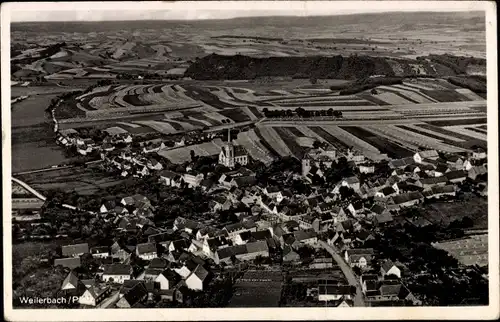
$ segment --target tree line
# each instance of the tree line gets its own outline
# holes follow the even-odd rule
[[[296,116],[302,118],[316,117],[327,116],[339,118],[342,118],[342,112],[331,108],[323,110],[307,110],[301,107],[294,110],[289,109],[287,110],[269,110],[268,108],[264,108],[263,111],[265,117],[273,118],[276,117],[292,117]]]

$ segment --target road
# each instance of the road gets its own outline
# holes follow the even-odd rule
[[[326,251],[330,253],[341,269],[343,273],[348,280],[349,284],[356,287],[356,294],[354,298],[354,307],[364,307],[365,305],[362,291],[361,286],[358,278],[354,274],[351,268],[338,253],[333,247],[329,245],[325,242],[320,240],[319,243]]]
[[[111,296],[107,298],[97,306],[95,307],[98,308],[107,308],[115,304],[119,299],[119,291],[114,292]]]

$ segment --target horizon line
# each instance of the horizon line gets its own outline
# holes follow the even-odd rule
[[[116,19],[118,20],[108,19],[94,20],[90,19],[80,20],[36,20],[14,21],[10,21],[10,24],[37,23],[80,23],[103,22],[120,22],[143,21],[187,22],[210,21],[224,20],[225,21],[238,19],[259,18],[284,18],[288,17],[293,18],[315,18],[322,17],[343,16],[366,15],[379,15],[383,14],[412,13],[475,13],[484,12],[481,10],[472,10],[454,9],[446,10],[438,9],[434,10],[430,9],[425,9],[423,10],[411,10],[389,11],[367,12],[334,13],[328,14],[314,14],[310,15],[290,14],[255,15],[244,16],[224,17],[216,18],[212,17],[202,18],[179,18],[171,19],[159,18],[133,19],[135,18],[127,19]]]

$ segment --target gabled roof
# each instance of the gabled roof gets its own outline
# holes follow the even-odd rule
[[[194,275],[199,278],[202,282],[203,281],[208,277],[209,273],[202,265],[197,265],[195,269],[192,271],[192,275]]]
[[[69,258],[59,258],[55,260],[54,261],[54,266],[58,266],[59,265],[73,269],[74,268],[76,268],[80,266],[80,257],[74,257],[76,258],[71,257]]]
[[[354,286],[346,285],[325,285],[321,284],[323,285],[318,285],[318,294],[321,295],[325,295],[329,294],[332,295],[350,295],[355,294],[356,291]]]
[[[382,189],[378,192],[382,193],[385,197],[386,196],[390,195],[396,192],[392,187],[386,187]]]
[[[181,278],[174,270],[170,269],[166,269],[160,274],[162,275],[171,283],[177,283]]]
[[[458,179],[467,177],[467,172],[462,170],[454,170],[456,171],[451,171],[443,175],[449,180]]]
[[[83,243],[81,244],[76,244],[72,245],[62,246],[61,250],[62,252],[62,256],[71,256],[83,253],[88,253],[89,251],[89,247],[87,243]]]
[[[422,158],[436,158],[440,156],[436,150],[426,150],[424,151],[420,151],[416,153]]]
[[[396,205],[411,201],[419,199],[423,199],[425,197],[419,192],[408,192],[410,193],[406,193],[398,195],[391,197],[393,201]]]
[[[260,240],[262,241],[259,241],[248,243],[245,245],[246,249],[246,253],[254,253],[259,252],[268,251],[268,248],[267,241],[263,240],[265,241]]]
[[[301,241],[313,238],[316,238],[317,236],[316,232],[311,230],[310,231],[298,230],[293,233],[293,235],[297,241]]]
[[[155,258],[151,260],[148,267],[151,268],[164,268],[168,265],[168,261],[166,259],[160,258]]]
[[[389,259],[385,261],[384,262],[381,266],[384,271],[387,272],[394,266],[396,265]]]
[[[124,294],[122,299],[125,299],[126,301],[131,307],[136,305],[138,303],[146,296],[147,296],[148,292],[144,283],[138,283],[130,289]]]
[[[448,181],[448,179],[447,174],[439,177],[434,177],[424,178],[419,180],[421,184],[435,184],[444,183]]]
[[[115,263],[113,264],[107,265],[105,266],[103,274],[106,275],[130,275],[132,271],[132,267],[131,266],[126,264]]]
[[[62,286],[69,285],[67,284],[74,286],[72,287],[77,288],[79,281],[78,277],[75,275],[73,271],[70,271],[64,280],[62,284]]]
[[[141,244],[137,244],[136,251],[140,254],[152,253],[156,253],[157,251],[156,245],[153,243],[143,243]]]

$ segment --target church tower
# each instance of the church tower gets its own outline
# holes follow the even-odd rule
[[[302,164],[302,176],[305,177],[309,172],[311,168],[311,158],[310,160],[309,156],[305,155],[301,162]]]
[[[228,129],[228,142],[223,145],[223,152],[224,156],[221,163],[225,166],[229,168],[233,168],[235,165],[234,147],[231,138],[230,134],[230,129]]]

